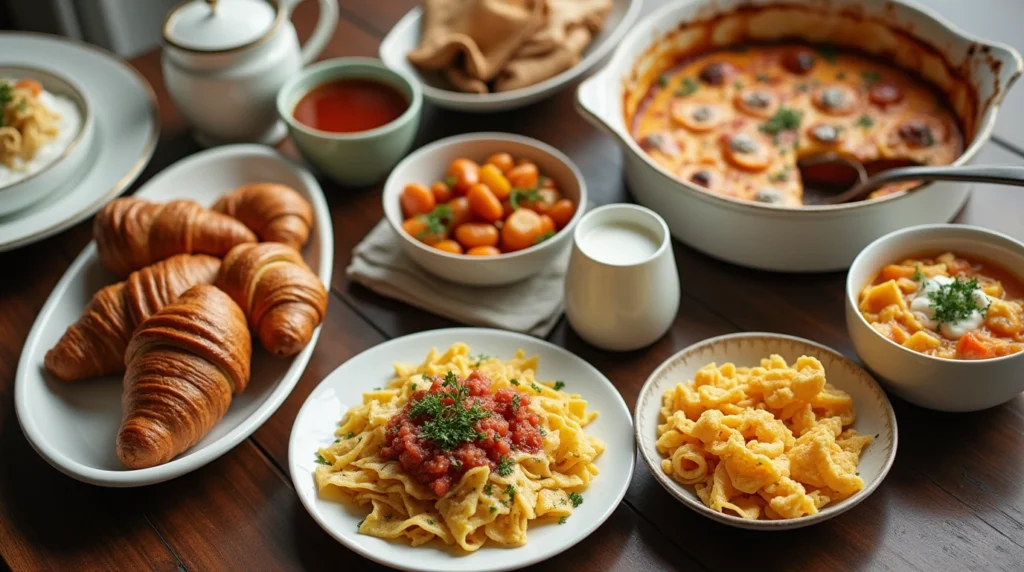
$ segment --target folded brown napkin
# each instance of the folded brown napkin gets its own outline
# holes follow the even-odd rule
[[[419,308],[463,324],[498,328],[520,332],[544,338],[552,331],[562,313],[563,285],[569,254],[568,249],[555,261],[536,275],[522,282],[500,287],[472,287],[455,284],[436,277],[421,268],[402,251],[399,238],[386,220],[381,220],[354,249],[352,259],[346,271],[348,278],[384,296],[402,301]],[[465,300],[474,300],[468,305]]]
[[[569,69],[578,63],[583,52],[601,28],[612,7],[612,0],[424,0],[423,30],[420,45],[407,55],[410,61],[421,68],[441,71],[458,91],[481,93],[508,91],[536,84]]]

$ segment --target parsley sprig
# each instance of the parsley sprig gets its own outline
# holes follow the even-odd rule
[[[509,195],[509,203],[514,210],[520,208],[523,202],[532,203],[540,202],[544,200],[543,194],[541,196],[540,190],[543,186],[545,180],[545,176],[539,176],[535,187],[527,189],[519,188],[513,188]]]
[[[431,235],[440,235],[446,232],[454,220],[454,216],[450,206],[446,204],[442,204],[435,207],[430,213],[419,216],[424,223],[425,227],[417,238],[423,239]]]
[[[774,135],[778,134],[783,131],[794,131],[798,129],[802,120],[803,114],[799,111],[788,107],[782,106],[777,110],[775,114],[759,127],[760,131],[767,134]]]
[[[4,126],[5,122],[5,109],[13,100],[13,86],[7,81],[0,80],[0,127]]]
[[[502,456],[499,463],[497,468],[497,472],[499,476],[506,477],[512,474],[513,468],[513,464],[512,460],[507,457]]]
[[[450,370],[443,379],[441,391],[428,393],[411,405],[408,416],[412,419],[426,417],[421,430],[422,437],[429,439],[442,449],[448,451],[454,449],[464,442],[477,440],[480,434],[475,427],[476,422],[492,415],[477,403],[468,406],[469,388],[459,382],[457,376]]]
[[[983,316],[987,309],[979,306],[974,297],[974,291],[980,288],[976,278],[964,280],[957,278],[953,281],[940,287],[930,295],[931,307],[935,310],[934,319],[940,326],[945,323],[953,323],[970,317],[974,311],[980,311]]]

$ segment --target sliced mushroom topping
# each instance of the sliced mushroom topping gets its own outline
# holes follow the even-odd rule
[[[718,86],[723,85],[732,72],[732,66],[724,62],[713,62],[706,65],[699,74],[699,78],[705,83],[709,85]]]
[[[815,105],[823,111],[832,115],[845,115],[853,111],[857,105],[857,95],[849,86],[837,85],[821,87],[815,95],[814,100]]]
[[[900,126],[897,132],[900,138],[910,147],[918,148],[931,147],[935,142],[935,137],[931,128],[928,124],[920,121],[910,121]]]
[[[730,151],[740,154],[749,154],[756,153],[761,147],[759,143],[752,137],[748,134],[744,133],[739,133],[732,136],[729,140],[729,147]]]
[[[703,101],[696,101],[680,100],[673,103],[671,107],[671,115],[676,122],[693,131],[700,132],[706,132],[720,125],[729,118],[727,110],[714,103]]]
[[[705,169],[701,169],[694,172],[689,179],[694,184],[707,188],[711,186],[713,176],[710,170]]]
[[[768,204],[778,204],[784,201],[783,195],[777,190],[770,188],[762,188],[755,193],[754,198],[755,201]]]
[[[869,94],[869,98],[875,104],[884,107],[897,103],[902,100],[903,96],[902,90],[892,83],[878,82],[871,87]]]
[[[825,123],[821,123],[810,128],[809,132],[812,138],[821,143],[831,144],[839,141],[841,134],[841,129],[837,126]]]
[[[810,50],[801,48],[789,52],[783,57],[782,64],[785,69],[794,74],[799,75],[805,75],[812,69],[816,62],[817,58]]]

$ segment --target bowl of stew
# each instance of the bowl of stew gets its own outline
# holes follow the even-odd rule
[[[974,411],[1004,403],[1024,390],[1024,244],[1006,235],[973,226],[940,224],[911,227],[883,236],[864,249],[852,263],[846,283],[846,319],[848,331],[858,355],[893,393],[917,405],[943,411]]]
[[[581,173],[569,158],[555,148],[531,138],[504,133],[472,133],[441,139],[416,150],[398,164],[385,182],[383,190],[383,209],[406,254],[425,271],[451,282],[476,286],[493,286],[513,283],[552,269],[559,256],[567,259],[572,232],[583,213],[587,198],[586,184]]]
[[[777,271],[813,272],[845,269],[869,242],[901,227],[950,221],[969,197],[971,184],[943,182],[885,187],[865,201],[839,205],[812,204],[807,188],[850,185],[849,172],[815,166],[813,159],[832,154],[861,162],[869,173],[901,166],[969,163],[989,137],[1001,101],[1022,71],[1021,55],[1008,46],[976,39],[928,10],[900,0],[796,0],[756,2],[745,0],[698,0],[668,4],[648,16],[628,34],[605,67],[578,87],[577,106],[585,117],[617,138],[623,150],[626,181],[637,200],[663,216],[675,238],[705,253],[744,266]]]
[[[370,58],[346,57],[322,61],[303,70],[283,86],[277,95],[277,109],[299,151],[317,169],[339,184],[351,186],[364,186],[380,181],[411,148],[418,128],[422,106],[422,94],[418,83],[404,71],[388,69],[381,61]]]

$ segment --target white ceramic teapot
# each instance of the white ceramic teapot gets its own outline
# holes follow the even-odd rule
[[[275,99],[278,90],[290,77],[318,56],[332,36],[338,21],[338,0],[319,0],[319,19],[312,35],[304,47],[300,47],[295,30],[290,21],[291,9],[303,0],[188,0],[171,11],[164,22],[162,66],[165,82],[176,106],[193,129],[197,140],[204,145],[238,142],[276,143],[285,136],[286,130],[277,117]]]

